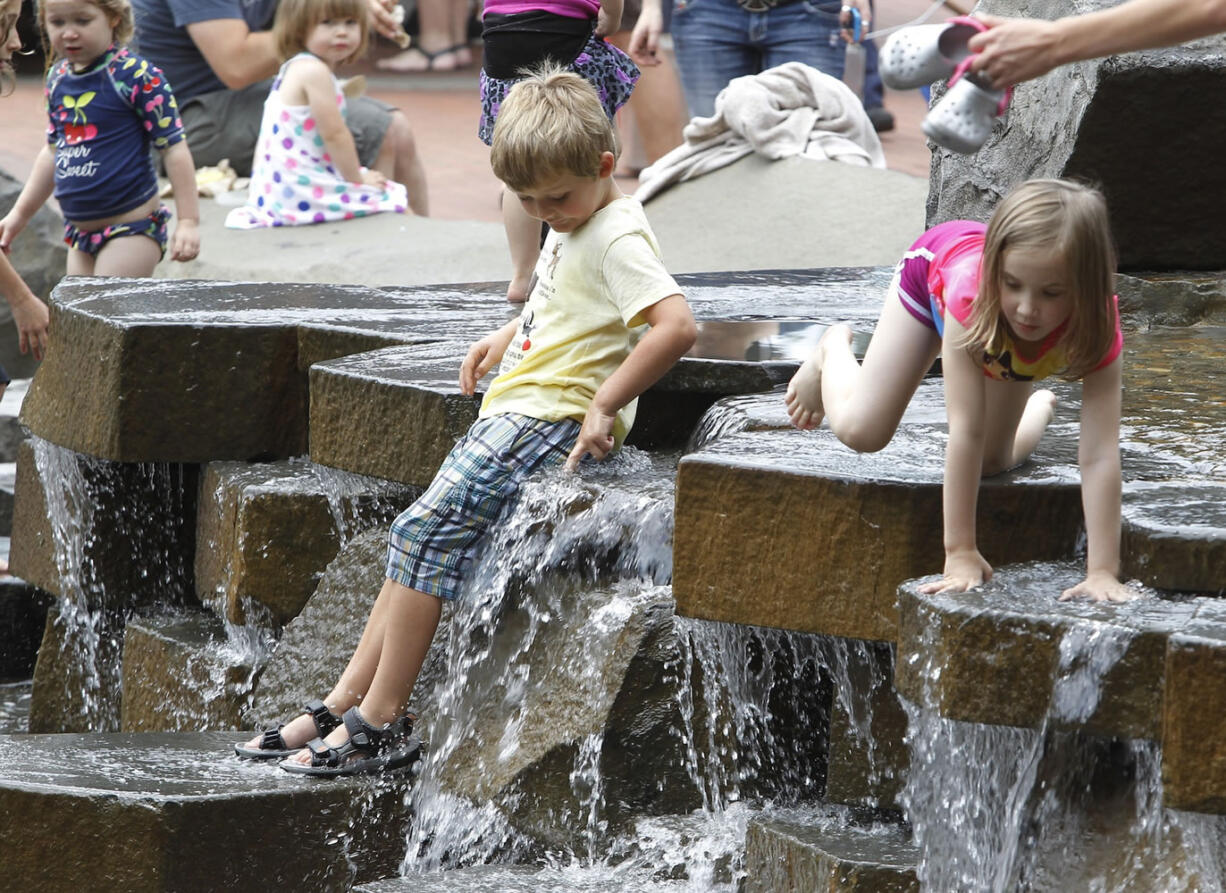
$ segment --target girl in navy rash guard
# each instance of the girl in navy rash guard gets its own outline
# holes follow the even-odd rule
[[[128,0],[47,0],[39,5],[40,23],[51,62],[44,90],[48,114],[48,143],[36,159],[32,173],[14,207],[0,223],[0,248],[6,248],[53,191],[66,221],[65,240],[69,247],[67,271],[70,275],[149,277],[167,249],[169,211],[160,203],[150,147],[160,151],[175,194],[180,218],[170,243],[172,258],[184,262],[199,253],[198,212],[194,167],[172,92],[160,70],[121,45],[132,36],[132,11]]]

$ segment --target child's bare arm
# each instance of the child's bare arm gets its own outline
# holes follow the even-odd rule
[[[1063,593],[1061,599],[1086,596],[1094,600],[1124,601],[1135,597],[1136,593],[1119,582],[1121,508],[1121,468],[1118,442],[1121,408],[1122,378],[1122,359],[1118,356],[1110,365],[1086,375],[1083,383],[1079,461],[1082,479],[1082,498],[1087,534],[1087,568],[1085,580]]]
[[[596,35],[602,37],[615,33],[620,30],[620,25],[623,13],[623,0],[601,0],[597,18]]]
[[[189,261],[198,255],[200,246],[199,223],[199,204],[194,163],[186,140],[181,140],[166,149],[162,155],[167,175],[172,185],[177,214],[177,219],[171,243],[171,258],[176,261]]]
[[[355,142],[345,123],[344,118],[337,104],[335,88],[331,72],[322,61],[303,58],[290,67],[305,94],[319,135],[323,141],[333,165],[344,179],[352,183],[364,182]]]
[[[943,497],[945,563],[942,580],[920,587],[924,593],[965,591],[991,578],[992,570],[977,548],[975,516],[984,452],[985,391],[983,371],[965,347],[960,346],[965,330],[954,318],[946,316],[942,359],[949,433],[946,451]]]
[[[518,328],[519,321],[518,316],[499,329],[472,345],[462,363],[459,376],[460,389],[464,395],[474,395],[477,382],[495,365],[500,361]]]
[[[0,249],[7,253],[10,249],[13,241],[25,227],[33,216],[46,202],[51,195],[54,187],[54,148],[49,144],[45,144],[36,157],[31,172],[17,200],[6,216],[0,220]]]
[[[49,322],[48,307],[29,288],[4,253],[0,252],[0,292],[9,303],[19,334],[19,348],[22,353],[32,352],[36,360],[41,360],[46,350]]]
[[[613,449],[613,429],[616,413],[660,378],[692,347],[696,338],[697,328],[687,303],[682,295],[675,294],[656,303],[641,313],[651,327],[623,362],[598,389],[585,416],[580,433],[566,463],[567,469],[573,470],[585,455],[590,454],[600,461]]]

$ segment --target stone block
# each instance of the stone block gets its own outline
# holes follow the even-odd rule
[[[255,881],[290,888],[346,890],[358,883],[394,875],[403,856],[408,817],[405,806],[408,778],[334,780],[316,785],[265,765],[238,761],[231,752],[234,733],[126,734],[98,735],[0,735],[0,832],[5,840],[5,884],[28,890],[84,890],[105,887],[129,892],[247,890]]]
[[[836,690],[831,705],[829,756],[827,764],[826,800],[852,806],[892,810],[902,809],[899,796],[906,782],[910,756],[906,739],[908,720],[894,685],[894,655],[891,647],[882,643],[865,643],[843,640],[834,642],[837,657],[831,668]]]
[[[1147,585],[1166,590],[1220,594],[1226,586],[1226,485],[1209,481],[1184,481],[1168,484],[1133,483],[1126,488],[1123,506],[1121,549],[1123,574]]]
[[[1149,592],[1128,603],[1058,602],[1059,594],[1083,578],[1085,569],[1078,565],[1033,563],[998,567],[992,580],[981,588],[967,593],[923,595],[917,589],[923,580],[909,581],[899,589],[901,621],[896,676],[898,691],[914,703],[935,708],[945,718],[969,722],[1037,728],[1044,724],[1082,728],[1094,735],[1160,740],[1166,638],[1189,622],[1195,603],[1162,601]]]
[[[250,697],[253,677],[259,668],[251,665],[251,655],[229,646],[223,624],[212,614],[203,612],[129,620],[125,629],[122,662],[122,687],[121,730],[125,732],[181,732],[239,728],[243,711]]]
[[[1221,814],[1226,812],[1226,690],[1226,603],[1219,600],[1199,599],[1197,612],[1183,629],[1170,636],[1166,650],[1162,730],[1162,758],[1163,802],[1168,808]]]
[[[1218,35],[1180,47],[1121,55],[1062,66],[1047,76],[1017,86],[1007,114],[981,151],[966,156],[934,150],[927,213],[928,224],[960,217],[985,220],[998,199],[1021,181],[1035,177],[1074,177],[1098,183],[1105,193],[1122,270],[1226,269],[1226,233],[1215,201],[1226,189],[1226,176],[1211,149],[1226,139],[1226,122],[1217,116],[1185,114],[1194,97],[1220,93],[1226,85],[1225,37]],[[1088,12],[1114,5],[1108,0],[1083,0],[1073,10],[1065,0],[990,0],[981,7],[984,12],[1052,19],[1074,12]],[[1119,151],[1122,121],[1130,133],[1128,151]]]
[[[1116,287],[1120,301],[1119,306],[1123,323],[1131,330],[1143,331],[1158,326],[1189,326],[1204,322],[1215,322],[1219,324],[1226,320],[1226,277],[1218,271],[1200,272],[1116,274]]]
[[[124,629],[121,617],[114,611],[85,612],[75,603],[58,600],[47,611],[44,631],[34,670],[28,725],[30,733],[87,732],[115,731],[119,728],[121,705],[121,684],[120,665]]]
[[[53,597],[15,576],[0,577],[0,681],[29,679],[33,671],[37,653],[44,632],[47,611]]]
[[[624,878],[610,871],[604,879],[594,876],[584,876],[579,881],[575,873],[564,869],[541,868],[534,865],[514,865],[496,864],[457,868],[430,874],[419,874],[376,881],[355,888],[355,893],[474,893],[479,890],[494,893],[574,893],[579,888],[585,893],[625,893],[627,886]]]
[[[34,437],[22,443],[18,454],[10,564],[15,574],[46,591],[100,609],[122,612],[154,604],[183,603],[193,599],[192,558],[195,548],[197,469],[193,466],[109,462],[82,455]]]
[[[413,501],[420,491],[383,481],[323,468],[301,459],[266,463],[217,462],[206,466],[201,476],[197,529],[198,533],[195,568],[197,594],[232,622],[280,626],[297,616],[344,539],[371,526],[383,526]]]
[[[820,890],[836,893],[916,893],[921,889],[917,875],[919,853],[898,828],[825,827],[775,819],[755,819],[749,823],[746,835],[746,893],[807,893]]]
[[[471,397],[461,394],[458,382],[459,365],[467,350],[467,343],[448,341],[425,345],[391,348],[317,364],[311,370],[310,443],[313,462],[422,487],[427,487],[453,445],[477,418],[481,394]]]
[[[897,630],[896,586],[911,576],[940,569],[943,553],[941,519],[943,399],[939,380],[923,383],[890,446],[876,454],[857,454],[838,443],[829,430],[744,432],[723,437],[682,459],[678,475],[674,545],[674,590],[680,615],[697,618],[776,627],[866,640],[893,641]],[[1040,447],[1034,462],[984,481],[979,496],[977,525],[980,549],[990,561],[1067,557],[1072,555],[1081,521],[1079,489],[1064,472],[1075,433],[1053,432]]]

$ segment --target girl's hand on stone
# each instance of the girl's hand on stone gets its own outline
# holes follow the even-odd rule
[[[591,405],[586,414],[574,447],[566,460],[565,467],[566,471],[574,471],[584,456],[589,454],[599,461],[607,457],[614,447],[613,427],[617,414],[605,412]]]
[[[924,594],[933,594],[949,592],[963,592],[978,587],[991,578],[993,574],[992,568],[976,549],[958,551],[947,554],[943,576],[940,581],[920,585],[919,591]]]
[[[1060,602],[1080,597],[1087,597],[1093,601],[1126,602],[1137,598],[1140,593],[1120,582],[1114,575],[1104,571],[1096,571],[1088,574],[1085,580],[1073,587],[1064,591],[1060,597]]]
[[[23,297],[10,304],[14,320],[19,332],[19,348],[22,353],[32,353],[35,359],[41,361],[46,353],[49,327],[49,312],[46,304],[32,293],[28,293]]]
[[[171,245],[171,254],[172,260],[183,262],[192,260],[198,256],[200,244],[200,239],[197,221],[189,218],[181,218],[176,226]]]

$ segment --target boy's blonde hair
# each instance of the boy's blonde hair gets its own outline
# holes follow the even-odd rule
[[[495,176],[514,191],[529,189],[557,175],[567,173],[580,177],[597,178],[602,154],[610,151],[616,158],[620,152],[615,131],[593,87],[580,76],[555,65],[547,64],[525,74],[524,78],[513,86],[501,104],[492,137],[491,163]]]
[[[996,354],[1003,350],[1007,326],[1001,311],[1001,289],[1004,252],[1014,247],[1047,249],[1063,259],[1067,283],[1073,297],[1071,314],[1060,343],[1067,357],[1067,367],[1058,374],[1066,380],[1078,380],[1095,368],[1113,343],[1116,321],[1113,296],[1116,255],[1111,235],[1105,199],[1097,189],[1073,181],[1057,179],[1037,179],[1023,183],[1001,201],[989,221],[985,237],[980,286],[965,344]]]
[[[133,10],[129,0],[88,0],[86,1],[100,9],[107,18],[113,30],[113,43],[117,46],[123,46],[130,42],[134,33]],[[38,21],[46,58],[50,61],[53,56],[46,24],[45,2],[38,2]]]
[[[278,59],[284,61],[303,51],[311,31],[320,23],[331,18],[354,18],[359,22],[360,38],[354,52],[341,61],[341,65],[353,62],[366,53],[369,40],[369,14],[366,0],[279,0],[272,30]]]

